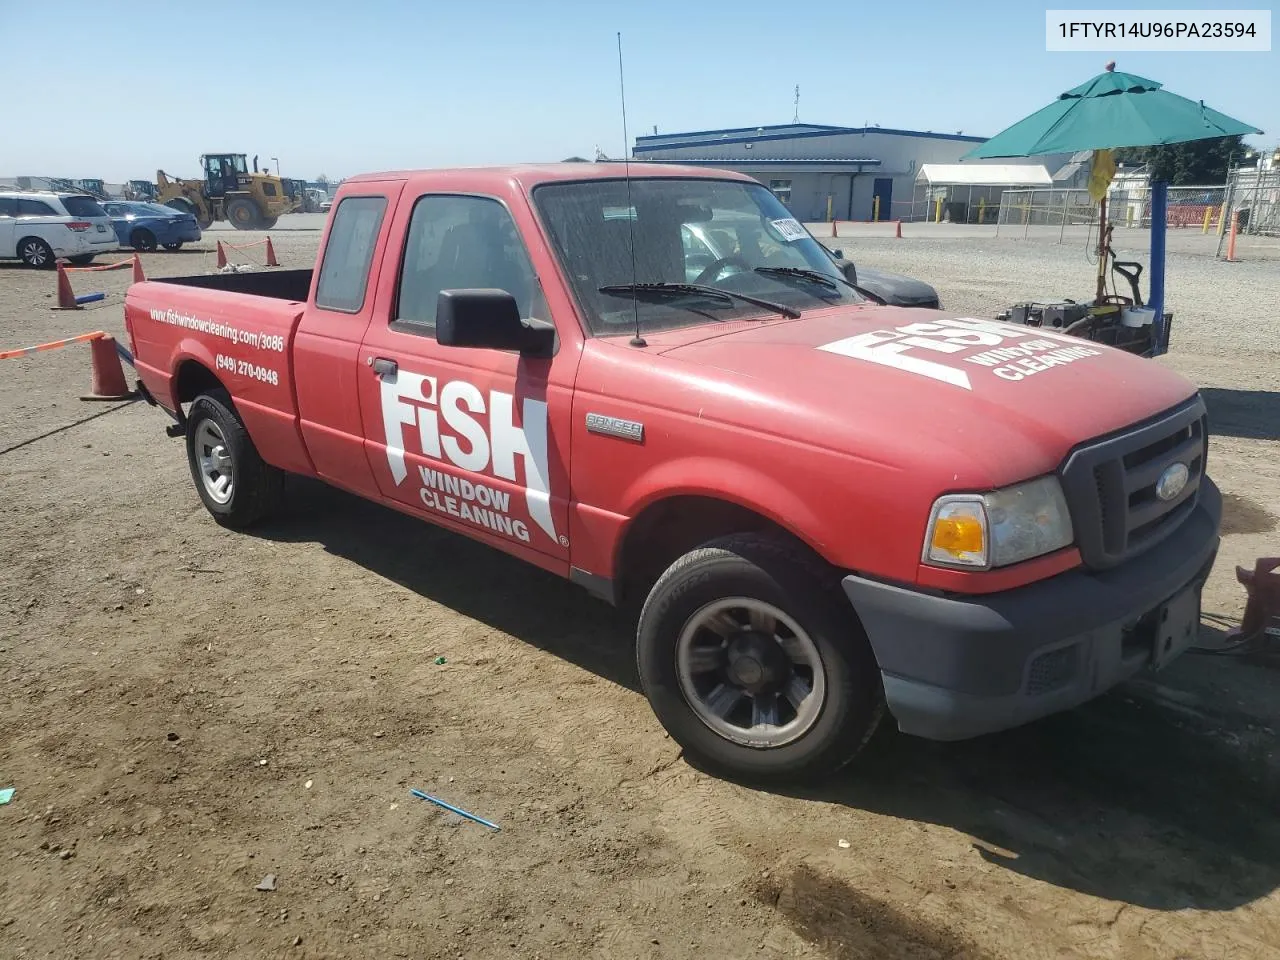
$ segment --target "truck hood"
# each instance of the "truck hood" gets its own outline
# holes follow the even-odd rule
[[[960,317],[933,310],[862,306],[810,312],[799,320],[734,323],[732,329],[704,328],[701,338],[655,345],[669,360],[704,367],[698,380],[719,380],[725,395],[751,398],[737,406],[715,404],[722,415],[756,429],[771,429],[794,439],[908,467],[945,453],[958,485],[1003,485],[1053,471],[1075,445],[1145,420],[1195,395],[1195,385],[1154,361],[1060,333],[984,319]]]

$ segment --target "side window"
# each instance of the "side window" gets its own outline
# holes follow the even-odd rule
[[[351,313],[360,312],[364,303],[370,266],[387,202],[385,197],[347,197],[337,207],[329,234],[317,286],[316,306],[326,309]]]
[[[57,215],[55,211],[49,204],[36,200],[19,198],[17,202],[17,217],[34,217],[53,216]]]
[[[416,202],[408,229],[398,293],[396,319],[420,325],[434,326],[438,294],[443,290],[485,288],[505,290],[515,298],[523,318],[547,317],[535,273],[510,213],[496,200],[478,197],[443,195],[422,197]]]
[[[0,217],[12,218],[16,216],[16,198],[8,198],[0,197]]]

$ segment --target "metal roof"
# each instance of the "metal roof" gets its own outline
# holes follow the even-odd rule
[[[881,164],[880,159],[864,158],[774,158],[746,155],[735,158],[695,158],[681,157],[668,160],[645,158],[638,158],[632,161],[638,163],[662,163],[698,165],[728,165],[734,168],[748,167],[764,165],[779,166],[783,165],[790,166],[846,167],[859,166],[877,166]]]
[[[1033,164],[995,164],[966,163],[962,164],[922,164],[915,180],[938,185],[992,186],[1019,187],[1052,186],[1053,179],[1043,165]]]
[[[639,153],[658,150],[727,144],[840,136],[877,134],[978,143],[984,143],[987,138],[961,135],[877,127],[848,127],[811,124],[786,124],[741,128],[735,128],[643,136],[636,137],[634,152]]]

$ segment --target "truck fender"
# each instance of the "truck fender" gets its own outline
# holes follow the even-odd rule
[[[810,505],[773,477],[755,470],[741,462],[704,457],[689,457],[659,464],[637,477],[622,495],[623,513],[628,519],[621,527],[615,544],[614,567],[615,574],[621,570],[622,552],[633,523],[647,508],[661,501],[681,497],[698,497],[722,502],[756,514],[802,543],[820,557],[826,558],[822,523]]]
[[[176,345],[174,352],[175,358],[169,379],[169,399],[173,410],[180,411],[182,399],[180,387],[184,377],[184,369],[193,364],[203,369],[203,374],[219,386],[226,390],[226,385],[216,372],[216,359],[207,346],[193,338],[185,338]]]

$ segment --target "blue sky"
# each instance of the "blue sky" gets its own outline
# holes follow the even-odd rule
[[[555,160],[600,149],[616,158],[623,150],[617,83],[616,31],[624,33],[630,135],[789,122],[795,85],[801,85],[800,120],[991,135],[1102,69],[1107,54],[1045,52],[1044,5],[1015,0],[789,3],[652,0],[624,5],[577,0],[437,2],[261,0],[219,3],[63,0],[55,20],[37,4],[0,0],[0,34],[9,39],[0,66],[6,130],[0,146],[0,175],[98,176],[110,181],[153,176],[156,168],[194,177],[199,153],[226,150],[278,157],[286,177],[341,176],[375,169]],[[1146,76],[1269,132],[1254,142],[1269,149],[1280,142],[1280,53],[1117,53],[1120,69]],[[1258,0],[1214,5],[1202,0],[1198,8],[1264,7]],[[1188,7],[1127,1],[1125,7]],[[26,29],[42,40],[21,42]]]

